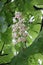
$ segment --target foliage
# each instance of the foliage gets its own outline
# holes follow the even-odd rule
[[[37,60],[40,59],[43,61],[43,51],[42,53],[43,49],[42,47],[43,45],[43,29],[42,32],[39,34],[41,27],[41,23],[42,19],[41,18],[42,14],[40,9],[43,9],[43,5],[41,4],[43,4],[43,0],[38,1],[40,0],[14,0],[13,2],[10,0],[0,0],[0,64],[6,65],[8,62],[9,64],[8,65],[10,64],[10,65],[14,64],[12,65],[36,65],[34,64],[38,65],[38,64]],[[13,18],[15,15],[16,10],[17,12],[19,12],[17,11],[22,12],[22,16],[25,20],[24,24],[25,24],[28,29],[29,26],[29,29],[27,30],[30,36],[31,34],[32,38],[31,40],[31,38],[27,36],[27,40],[26,44],[28,47],[29,48],[25,47],[24,49],[24,44],[26,43],[22,43],[22,42],[15,45],[16,46],[12,45],[12,26],[14,23],[13,22]],[[19,51],[20,53],[15,57],[14,57],[14,52],[17,51],[15,52]],[[32,16],[33,18],[31,19],[35,20],[31,22],[30,20]],[[15,58],[13,59],[12,60],[13,57]],[[40,57],[41,55],[41,59]]]

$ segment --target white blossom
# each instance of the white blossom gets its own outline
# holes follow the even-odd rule
[[[15,12],[15,18],[21,19],[21,12]]]
[[[42,61],[43,60],[39,59],[38,60],[39,65],[42,65]]]
[[[29,34],[27,33],[29,32],[25,31],[26,34]]]
[[[21,42],[21,38],[19,37],[17,42]]]
[[[16,45],[15,44],[17,43],[15,39],[12,39],[12,44]]]
[[[16,21],[15,17],[13,17],[13,23],[17,22]]]
[[[14,38],[17,37],[16,31],[15,33],[12,33],[12,37]]]
[[[15,56],[20,52],[17,51],[12,52],[14,53],[14,57]]]
[[[17,17],[18,21],[17,23],[12,25],[12,36],[13,40],[12,41],[14,45],[19,42],[25,42],[26,40],[26,36],[28,36],[27,28],[24,23],[25,19],[21,17],[23,16],[22,15],[21,12],[15,12],[15,18],[14,16],[15,19],[12,20],[15,22],[15,20]],[[31,35],[30,38],[32,38]]]

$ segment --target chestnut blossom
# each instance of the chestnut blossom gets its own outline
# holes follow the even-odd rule
[[[15,12],[15,17],[13,17],[13,22],[15,22],[17,17],[18,21],[17,23],[12,25],[12,35],[13,41],[12,39],[13,44],[15,44],[19,42],[25,42],[26,41],[26,37],[29,35],[30,38],[32,39],[32,36],[30,36],[27,31],[27,28],[25,24],[24,23],[25,20],[24,19],[22,16],[21,12]],[[33,16],[31,19],[34,18]]]
[[[17,43],[15,39],[12,39],[13,46],[14,45]]]
[[[20,21],[21,17],[21,13],[19,12],[15,12],[15,18],[19,19]]]
[[[17,22],[16,21],[15,17],[13,17],[13,23]]]

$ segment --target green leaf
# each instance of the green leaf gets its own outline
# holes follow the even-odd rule
[[[2,38],[3,42],[5,42],[5,44],[11,44],[12,40],[12,30],[10,26],[5,33],[2,33]],[[5,40],[5,39],[6,39],[7,40]]]
[[[11,43],[12,43],[12,30],[11,27],[8,28],[6,32],[1,34],[1,42],[0,42],[0,45],[1,47],[0,47],[0,52],[2,50],[2,52],[5,52],[0,54],[2,54],[2,56],[0,55],[0,65],[1,63],[7,63],[7,62],[10,62],[13,57],[15,55],[13,54],[12,47],[13,47]],[[3,44],[4,44],[4,47],[3,47]],[[5,54],[4,56],[3,54]],[[3,47],[3,50],[2,47]],[[6,54],[7,54],[7,55]]]
[[[1,30],[3,34],[7,29],[7,27],[6,22],[3,26],[2,24],[2,29]]]
[[[43,5],[35,5],[35,7],[39,8],[43,8]]]

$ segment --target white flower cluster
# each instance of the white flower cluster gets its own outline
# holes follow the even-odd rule
[[[15,44],[19,42],[25,42],[26,41],[26,37],[28,34],[26,32],[26,27],[24,23],[23,24],[24,20],[22,17],[22,14],[19,12],[15,12],[15,17],[13,17],[13,22],[16,22],[16,17],[18,20],[18,22],[17,23],[12,25],[12,30],[13,28],[12,34],[12,38],[13,36],[12,42]]]
[[[32,40],[32,36],[28,34],[26,25],[24,23],[25,20],[22,18],[22,16],[21,12],[15,12],[15,17],[13,17],[13,22],[16,22],[16,17],[18,20],[18,22],[17,23],[12,25],[12,31],[13,29],[12,33],[12,37],[13,37],[12,41],[14,45],[19,42],[25,42],[26,41],[26,37],[29,36]],[[30,18],[33,19],[35,17]]]
[[[22,15],[21,17],[21,12],[16,12],[15,10],[15,18],[21,19]]]

